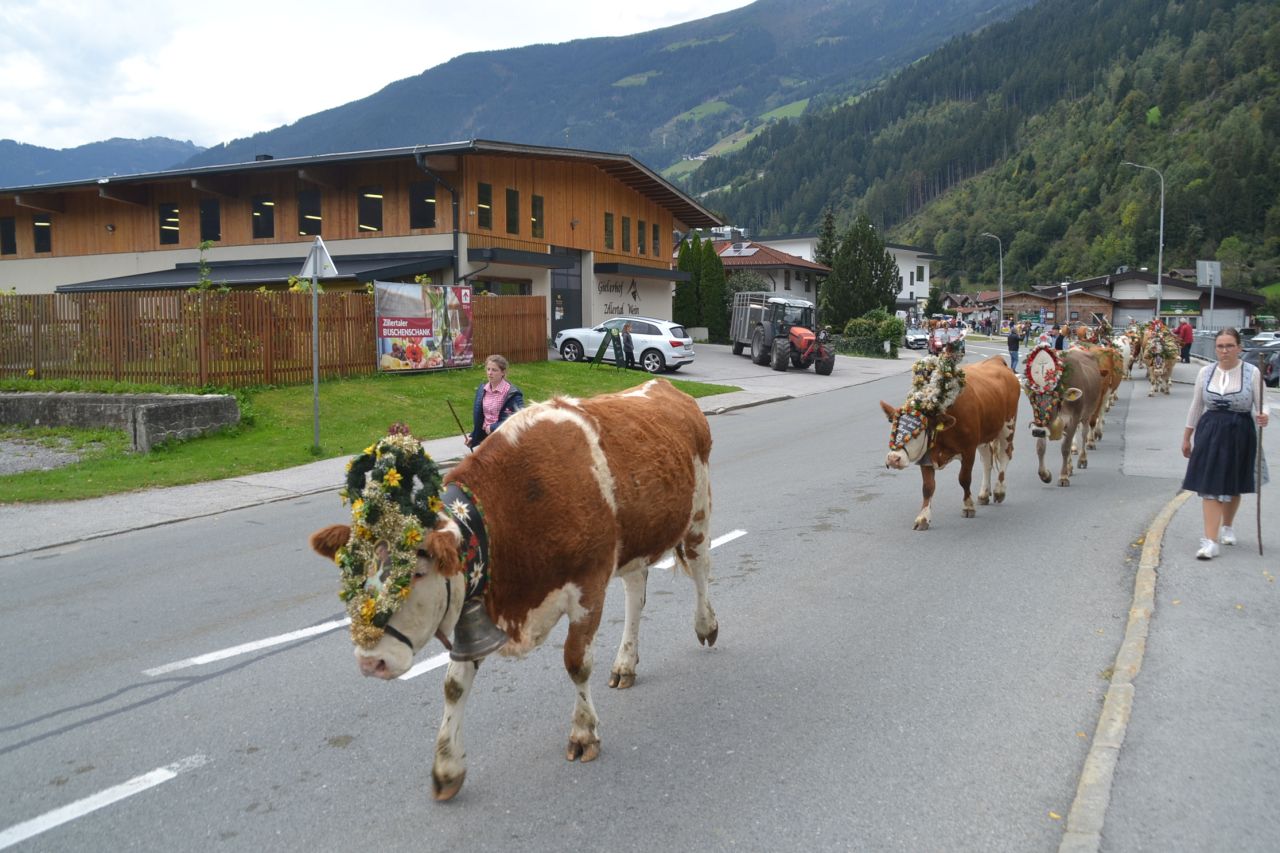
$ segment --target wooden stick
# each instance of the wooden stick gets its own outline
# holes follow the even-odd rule
[[[465,430],[452,405],[450,400],[446,399],[446,403],[453,416],[462,436],[463,436],[465,442],[468,434]],[[474,449],[468,444],[469,451],[473,453]]]

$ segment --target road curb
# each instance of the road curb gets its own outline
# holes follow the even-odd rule
[[[1059,847],[1059,853],[1097,853],[1101,843],[1101,833],[1110,799],[1115,769],[1131,715],[1135,693],[1133,681],[1140,671],[1155,601],[1154,595],[1163,537],[1172,517],[1191,496],[1192,492],[1182,491],[1167,503],[1157,515],[1145,535],[1124,639],[1115,659],[1110,683],[1077,788],[1076,796],[1067,818],[1066,831]]]

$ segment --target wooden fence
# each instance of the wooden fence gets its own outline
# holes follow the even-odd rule
[[[9,378],[74,379],[226,387],[309,382],[312,375],[312,299],[310,293],[210,292],[131,292],[0,296],[0,376]],[[319,295],[320,373],[322,378],[371,374],[377,366],[373,297],[363,293],[328,293]],[[516,364],[547,359],[546,306],[543,296],[522,297],[477,297],[473,303],[473,350],[477,363],[497,351]]]

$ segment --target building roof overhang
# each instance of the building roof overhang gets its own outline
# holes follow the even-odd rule
[[[598,275],[619,275],[627,277],[677,281],[688,281],[692,278],[691,273],[684,271],[662,267],[652,267],[635,264],[607,262],[594,264],[593,272]]]

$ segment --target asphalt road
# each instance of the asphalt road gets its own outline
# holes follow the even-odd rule
[[[0,669],[0,846],[9,830],[164,767],[155,786],[33,835],[18,850],[323,850],[374,846],[388,850],[1056,850],[1131,604],[1138,541],[1155,512],[1174,494],[1181,471],[1141,460],[1114,428],[1069,489],[1039,484],[1024,399],[1007,501],[963,520],[954,466],[941,472],[931,531],[911,531],[920,489],[918,474],[883,469],[888,428],[877,401],[901,402],[910,381],[905,373],[855,385],[834,377],[789,372],[772,377],[797,398],[713,416],[714,533],[746,532],[715,550],[712,598],[722,629],[715,649],[699,648],[692,629],[692,589],[685,578],[654,571],[641,636],[642,660],[634,689],[611,692],[602,676],[621,636],[621,590],[615,585],[597,642],[593,695],[602,721],[603,755],[588,766],[563,760],[574,694],[559,660],[563,626],[527,660],[485,662],[467,710],[468,779],[457,801],[430,803],[428,775],[441,706],[441,670],[387,684],[359,677],[343,629],[172,669],[188,659],[337,620],[342,616],[334,567],[305,549],[307,533],[343,517],[335,493],[322,493],[0,559],[0,636],[8,652]],[[1129,382],[1112,424],[1144,403]],[[726,355],[725,371],[770,372]]]

